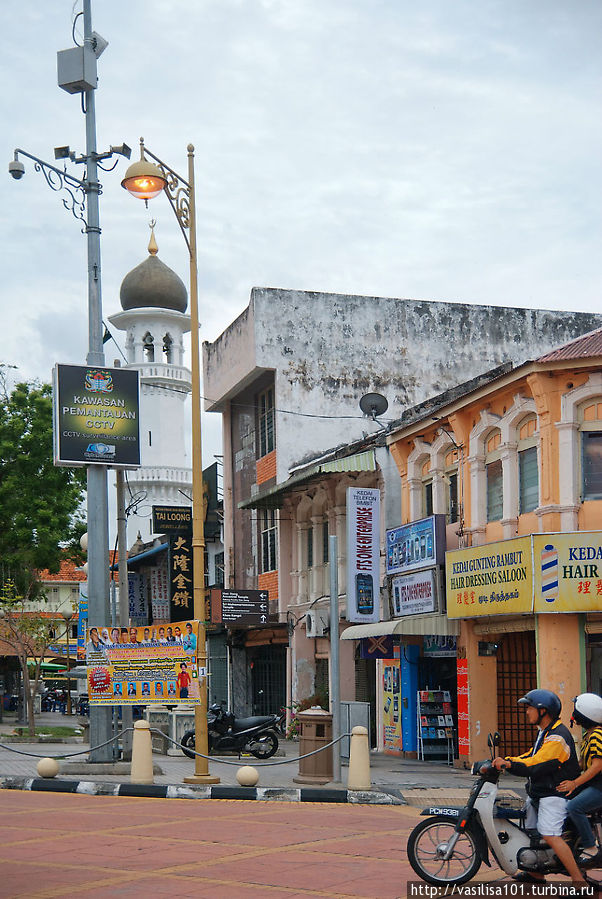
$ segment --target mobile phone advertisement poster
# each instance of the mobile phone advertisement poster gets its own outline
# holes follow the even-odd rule
[[[380,490],[373,488],[348,488],[346,499],[347,527],[347,619],[352,622],[374,623],[380,620]]]
[[[88,692],[90,704],[99,705],[156,704],[175,703],[198,704],[200,700],[198,654],[199,622],[193,620],[174,624],[132,627],[89,627],[87,632],[86,655]]]

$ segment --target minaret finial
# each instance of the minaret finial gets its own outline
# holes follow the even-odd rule
[[[156,220],[152,219],[149,225],[151,232],[151,237],[149,242],[148,249],[149,254],[153,256],[157,255],[158,251],[158,246],[156,241],[154,232],[154,228],[156,224]]]

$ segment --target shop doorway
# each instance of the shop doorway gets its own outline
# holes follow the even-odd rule
[[[356,657],[355,664],[355,700],[359,702],[365,702],[370,704],[370,746],[374,748],[377,744],[376,733],[376,665],[374,661],[370,660],[364,660]]]
[[[274,644],[254,648],[249,653],[250,657],[252,701],[252,715],[262,715],[276,714],[286,703],[286,645]]]
[[[501,637],[497,654],[497,690],[498,728],[501,738],[500,754],[504,756],[516,756],[526,751],[533,744],[534,728],[526,722],[524,710],[517,705],[519,699],[536,686],[536,652],[534,631],[507,634]]]

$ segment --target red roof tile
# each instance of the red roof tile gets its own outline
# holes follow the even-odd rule
[[[537,362],[547,362],[596,357],[602,356],[602,328],[599,328],[568,343],[538,358]]]

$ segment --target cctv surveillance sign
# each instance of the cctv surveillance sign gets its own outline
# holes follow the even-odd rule
[[[129,370],[66,365],[55,365],[53,381],[53,406],[54,464],[60,466],[103,465],[118,468],[137,468],[140,464],[139,421],[139,391],[138,372]]]

